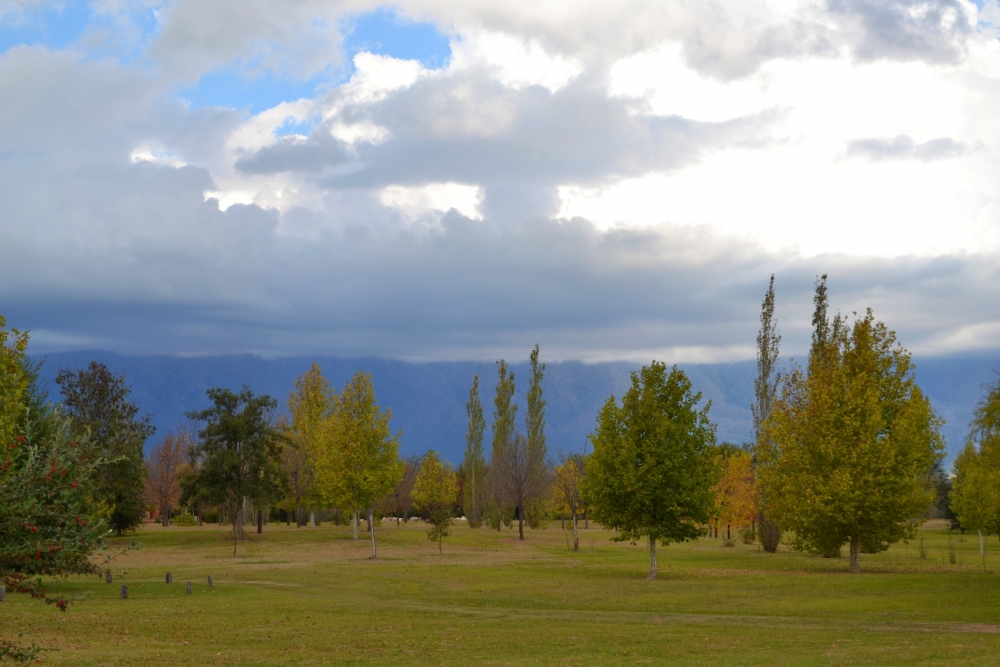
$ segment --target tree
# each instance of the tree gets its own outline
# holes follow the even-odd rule
[[[713,501],[712,487],[716,480],[717,469],[714,463],[715,428],[708,419],[710,402],[698,411],[701,394],[692,393],[690,380],[675,366],[668,372],[665,364],[654,362],[631,375],[631,385],[619,406],[612,394],[598,414],[596,431],[589,437],[594,450],[587,459],[587,472],[583,482],[583,496],[595,518],[606,527],[619,531],[613,540],[635,543],[644,536],[648,538],[650,580],[656,577],[656,541],[665,544],[694,539],[703,533],[702,527],[708,520]]]
[[[253,502],[258,507],[278,500],[285,494],[287,482],[280,460],[284,439],[273,423],[277,401],[268,395],[256,395],[245,385],[239,394],[223,388],[212,388],[206,392],[213,406],[205,410],[187,413],[190,418],[206,423],[199,433],[200,441],[194,450],[200,464],[193,475],[192,485],[202,490],[209,501],[223,506],[233,525],[233,554],[235,558],[238,539],[242,539],[246,502]]]
[[[477,374],[474,379],[466,406],[468,417],[468,429],[466,437],[466,448],[461,470],[465,482],[463,486],[463,508],[471,528],[478,528],[482,522],[482,507],[483,487],[485,483],[486,465],[483,449],[483,438],[486,425],[479,395],[479,379]]]
[[[511,441],[497,453],[491,464],[492,471],[495,476],[499,498],[504,505],[513,506],[518,516],[519,540],[524,540],[524,530],[525,508],[544,499],[548,483],[547,470],[544,459],[539,458],[543,452],[539,449],[531,447],[528,437],[520,433],[516,433]]]
[[[519,407],[513,401],[515,390],[515,380],[513,372],[508,373],[506,362],[501,359],[497,364],[499,377],[494,399],[495,408],[493,413],[491,457],[487,477],[490,506],[491,522],[499,531],[504,523],[508,523],[512,517],[514,508],[506,501],[503,464],[506,449],[512,443],[515,434],[516,414]]]
[[[719,468],[719,480],[713,488],[715,495],[715,507],[712,513],[718,525],[726,527],[726,546],[732,546],[730,527],[734,524],[739,527],[747,526],[755,519],[757,507],[753,473],[750,453],[730,445],[724,445],[717,456],[716,461]]]
[[[372,559],[377,557],[373,515],[373,505],[392,491],[404,472],[404,466],[398,455],[401,433],[392,434],[389,425],[391,410],[382,410],[376,401],[371,376],[359,370],[339,395],[335,397],[327,425],[330,444],[316,460],[314,472],[317,492],[331,506],[366,509],[371,535]],[[356,532],[357,516],[355,512],[354,524]]]
[[[777,332],[777,324],[774,318],[775,297],[774,292],[774,275],[772,275],[761,308],[760,322],[761,326],[757,338],[757,376],[754,382],[755,403],[751,406],[753,421],[753,448],[752,453],[755,466],[761,466],[761,460],[757,454],[766,435],[765,425],[770,416],[773,404],[777,395],[778,377],[776,367],[779,357],[780,336]],[[779,526],[771,519],[766,495],[758,489],[756,497],[756,519],[762,546],[765,552],[776,553],[781,536]],[[825,283],[823,283],[823,294],[825,300]]]
[[[169,526],[171,513],[178,505],[181,494],[179,475],[179,468],[185,463],[188,451],[194,444],[187,432],[181,431],[179,436],[169,432],[162,442],[153,447],[146,462],[146,487],[145,496],[148,503],[158,508],[163,526]]]
[[[527,436],[528,458],[537,468],[532,475],[543,485],[548,478],[547,449],[544,430],[545,424],[545,401],[541,384],[544,377],[545,364],[539,364],[539,345],[535,345],[529,356],[531,374],[526,398],[527,410],[525,423]],[[527,520],[531,528],[538,528],[545,510],[544,495],[545,488],[539,488],[527,503],[519,514],[519,519]]]
[[[316,506],[319,500],[315,497],[313,464],[323,456],[326,449],[331,446],[329,424],[334,402],[334,394],[318,363],[314,362],[306,373],[295,380],[293,391],[289,393],[288,406],[291,415],[290,436],[292,447],[287,448],[283,458],[291,480],[291,496],[285,500],[285,504],[295,511],[297,527],[304,525],[303,506]]]
[[[764,488],[779,525],[796,532],[796,546],[831,556],[846,542],[850,545],[850,572],[859,572],[859,552],[876,553],[915,531],[914,519],[924,514],[934,498],[929,472],[943,449],[939,420],[913,378],[910,356],[884,324],[876,321],[870,309],[850,327],[846,318],[836,316],[831,323],[825,320],[825,281],[818,285],[814,342],[807,375],[797,368],[784,379],[781,396],[775,403],[759,455],[763,463],[758,470],[758,485]]]
[[[404,522],[408,522],[410,510],[413,504],[412,491],[421,467],[421,457],[412,455],[403,460],[404,470],[402,477],[395,485],[393,492],[393,501],[392,510],[396,514],[398,527],[401,518]]]
[[[432,527],[428,532],[428,539],[439,543],[439,553],[442,553],[442,539],[449,535],[449,529],[453,522],[452,509],[456,500],[458,491],[456,475],[450,464],[439,459],[434,451],[430,450],[423,458],[412,490],[413,502],[418,508],[427,513]]]
[[[567,509],[571,516],[573,535],[573,551],[579,551],[579,537],[577,521],[577,517],[583,506],[583,500],[581,490],[584,473],[583,457],[577,454],[564,457],[559,465],[553,469],[553,492],[555,501],[559,506]]]
[[[109,462],[96,469],[93,489],[96,501],[105,507],[110,528],[120,536],[124,531],[131,531],[140,525],[145,514],[145,474],[143,450],[145,442],[155,431],[149,415],[138,418],[139,408],[128,400],[130,390],[123,374],[114,374],[103,364],[92,361],[87,368],[76,371],[62,369],[55,380],[61,387],[67,416],[71,419],[74,438],[89,443],[84,455],[94,461],[103,459]]]
[[[68,602],[63,598],[49,599],[43,577],[64,577],[74,574],[95,574],[101,570],[93,556],[109,547],[104,540],[108,533],[106,522],[97,514],[90,485],[105,460],[81,455],[89,443],[73,438],[71,422],[59,406],[51,406],[38,382],[37,365],[32,365],[26,357],[29,334],[7,329],[5,319],[0,315],[0,581],[11,592],[26,593],[53,603],[64,612]]]
[[[954,464],[955,478],[951,501],[951,505],[961,526],[965,529],[978,531],[981,558],[985,558],[984,531],[987,535],[1000,529],[998,518],[1000,514],[1000,493],[998,493],[998,476],[995,470],[991,470],[988,462],[981,452],[977,452],[972,442],[968,442],[962,452],[957,456]]]

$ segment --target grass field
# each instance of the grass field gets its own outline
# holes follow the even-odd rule
[[[114,562],[115,585],[91,578],[60,584],[57,593],[83,597],[65,613],[17,594],[0,606],[0,637],[59,649],[45,654],[42,665],[326,665],[330,664],[497,665],[845,665],[996,665],[1000,660],[1000,548],[994,536],[984,571],[975,536],[949,535],[941,522],[923,526],[926,559],[920,558],[919,541],[897,545],[885,554],[862,556],[862,575],[848,575],[846,559],[826,559],[783,550],[765,555],[756,545],[727,548],[711,538],[659,549],[660,579],[644,580],[648,563],[645,547],[608,542],[610,534],[597,528],[582,532],[581,553],[567,551],[567,536],[556,522],[517,543],[515,531],[472,530],[461,524],[445,542],[443,556],[425,537],[426,524],[384,525],[378,529],[380,559],[372,562],[367,540],[351,541],[349,527],[298,528],[272,524],[232,556],[225,530],[215,525],[193,528],[146,527],[138,536],[144,547]],[[120,601],[118,582],[128,582],[130,599]],[[957,564],[949,564],[949,538],[955,546]],[[214,576],[215,590],[207,590],[206,576]],[[166,571],[172,571],[174,584],[163,583]],[[193,595],[185,594],[186,581],[193,581]]]

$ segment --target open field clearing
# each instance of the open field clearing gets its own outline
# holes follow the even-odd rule
[[[709,538],[659,549],[660,579],[644,580],[649,561],[644,547],[608,542],[609,533],[593,526],[581,535],[581,553],[567,551],[567,536],[555,521],[518,544],[515,532],[456,527],[442,557],[425,537],[426,523],[386,524],[378,528],[380,560],[372,562],[367,540],[351,541],[349,527],[299,528],[270,524],[264,535],[240,544],[238,558],[231,557],[232,544],[221,527],[147,527],[139,533],[143,548],[119,558],[113,565],[115,584],[80,579],[58,586],[54,593],[88,597],[71,605],[67,614],[21,595],[9,595],[1,613],[2,636],[58,649],[43,655],[43,665],[317,665],[338,664],[533,665],[648,664],[657,665],[996,664],[1000,649],[1000,550],[994,537],[984,573],[976,536],[952,534],[957,564],[949,564],[949,535],[941,522],[930,522],[922,532],[926,559],[920,559],[919,540],[895,546],[885,554],[862,556],[862,575],[848,575],[846,558],[828,559],[787,551],[767,556],[756,545],[727,548]],[[119,600],[119,582],[129,583],[129,600]],[[173,573],[173,585],[163,583],[166,571]],[[207,590],[207,575],[214,576],[215,589]],[[186,595],[185,582],[193,581],[193,595]]]

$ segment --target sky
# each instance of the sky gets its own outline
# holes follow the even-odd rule
[[[753,359],[761,299],[773,273],[784,355],[801,355],[807,348],[815,277],[828,273],[831,307],[847,314],[871,308],[915,355],[998,354],[1000,350],[1000,13],[997,0],[617,0],[406,0],[399,2],[151,0],[0,0],[0,312],[12,327],[31,330],[33,352],[98,349],[134,354],[223,354],[372,356],[416,361],[521,358],[537,342],[548,360],[714,362]]]

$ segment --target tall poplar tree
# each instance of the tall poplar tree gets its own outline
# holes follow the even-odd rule
[[[825,277],[816,286],[813,344],[807,374],[797,369],[784,378],[781,395],[775,402],[759,454],[763,462],[757,474],[779,525],[795,531],[797,547],[832,555],[844,544],[850,544],[850,572],[860,572],[859,554],[884,552],[893,542],[913,534],[914,520],[925,512],[935,497],[930,472],[944,448],[939,434],[940,422],[914,380],[910,354],[897,344],[895,334],[875,319],[870,309],[851,326],[843,316],[828,320]]]
[[[546,402],[543,396],[542,383],[546,366],[544,363],[539,363],[539,345],[537,344],[529,354],[530,374],[529,388],[526,396],[527,412],[525,421],[528,452],[527,459],[535,469],[529,473],[540,481],[535,486],[540,488],[548,475],[547,462],[547,448],[544,430],[545,426],[545,410]],[[526,506],[521,513],[527,515],[519,518],[526,519],[531,527],[538,527],[544,512],[544,495],[540,494]]]
[[[506,456],[506,449],[512,445],[515,434],[516,417],[518,406],[513,401],[515,393],[515,380],[513,371],[508,373],[506,361],[501,359],[497,362],[498,372],[498,381],[494,398],[495,409],[493,413],[491,457],[488,474],[491,519],[499,531],[504,523],[511,520],[513,511],[504,495],[504,473],[503,467]]]
[[[777,394],[778,376],[776,366],[779,356],[779,346],[781,338],[777,331],[777,324],[774,318],[775,297],[774,292],[774,274],[770,279],[769,287],[762,302],[760,320],[761,325],[757,338],[757,376],[754,381],[755,403],[751,406],[753,421],[753,454],[755,467],[762,464],[757,452],[766,436],[764,425],[770,417],[773,404]],[[772,553],[777,551],[781,536],[780,529],[770,516],[766,494],[759,491],[756,496],[756,517],[761,543],[765,552]]]
[[[719,473],[715,461],[715,428],[708,419],[709,403],[699,410],[700,393],[693,393],[687,376],[675,366],[668,372],[665,364],[654,362],[631,375],[631,385],[619,405],[612,395],[598,414],[596,431],[589,437],[594,451],[588,456],[582,490],[587,507],[604,527],[618,531],[613,540],[635,543],[644,537],[649,541],[649,579],[656,579],[656,545],[695,539],[702,534],[714,502],[713,486]]]
[[[130,389],[123,374],[112,373],[104,364],[92,361],[87,368],[74,371],[64,369],[57,375],[56,382],[60,385],[67,414],[71,421],[74,437],[82,439],[89,433],[89,444],[83,455],[91,461],[103,459],[109,463],[98,468],[93,486],[94,500],[106,507],[109,528],[118,534],[138,528],[146,512],[145,486],[144,444],[155,431],[149,415],[139,417],[139,408],[129,400]]]
[[[479,379],[477,374],[470,389],[467,405],[468,427],[466,438],[466,448],[461,470],[465,481],[463,491],[463,505],[470,527],[477,528],[482,524],[482,490],[485,485],[486,466],[483,449],[483,438],[486,425],[479,394]]]
[[[318,363],[314,362],[308,371],[296,379],[288,399],[288,408],[291,415],[290,434],[291,446],[284,456],[284,461],[290,477],[290,495],[284,502],[295,511],[297,526],[304,525],[303,508],[308,505],[312,512],[317,504],[313,486],[313,463],[322,456],[324,451],[331,446],[328,424],[334,400],[334,394]]]

